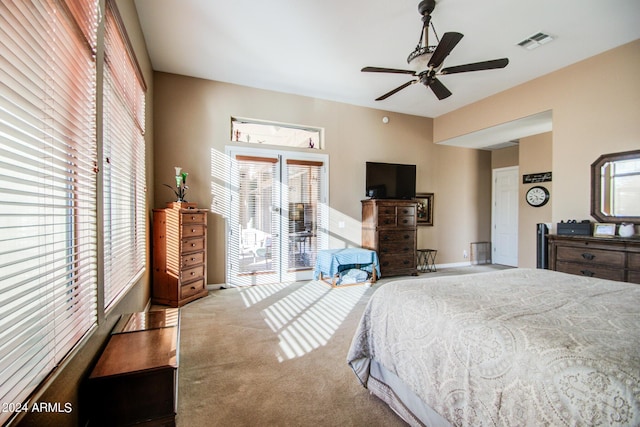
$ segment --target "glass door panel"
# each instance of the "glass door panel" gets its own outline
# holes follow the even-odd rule
[[[327,180],[326,176],[327,164],[326,155],[259,151],[248,151],[237,148],[229,151],[231,167],[229,178],[230,197],[229,222],[229,235],[227,251],[227,283],[240,286],[312,279],[318,250],[328,246],[327,226],[328,210],[326,206]],[[261,155],[244,155],[248,152]]]
[[[231,178],[233,187],[230,214],[231,228],[228,251],[229,282],[239,285],[246,285],[278,282],[280,277],[279,246],[280,215],[276,207],[280,198],[278,180],[279,158],[239,156],[232,159]]]
[[[288,216],[288,223],[286,228],[288,244],[288,271],[302,271],[314,269],[318,246],[318,225],[322,223],[321,211],[320,207],[321,203],[320,194],[321,187],[320,183],[323,166],[322,162],[301,161],[294,159],[286,159],[286,172],[288,188],[287,196]]]

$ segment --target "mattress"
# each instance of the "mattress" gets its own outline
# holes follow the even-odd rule
[[[380,287],[371,298],[355,333],[347,359],[361,383],[388,403],[411,425],[510,426],[577,425],[640,426],[640,285],[575,276],[546,270],[512,269],[495,272],[459,276],[395,281]]]

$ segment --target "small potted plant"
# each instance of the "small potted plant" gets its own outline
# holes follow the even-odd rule
[[[186,191],[189,187],[186,185],[186,181],[188,174],[187,172],[182,172],[181,167],[175,167],[175,171],[176,173],[175,177],[176,183],[175,187],[168,184],[162,184],[164,185],[172,190],[176,196],[177,200],[175,201],[178,203],[186,203],[187,201],[185,198]]]

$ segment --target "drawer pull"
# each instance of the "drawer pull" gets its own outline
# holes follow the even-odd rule
[[[595,257],[596,256],[590,253],[582,253],[581,255],[584,259],[589,260],[593,260]]]
[[[197,218],[195,216],[191,216],[191,219],[194,220]]]
[[[191,232],[196,232],[196,230],[195,229],[191,229]]]
[[[411,262],[407,260],[404,260],[403,263],[405,265],[409,264]]]
[[[405,209],[404,208],[403,213],[407,214],[409,212],[407,211],[409,210]]]
[[[409,239],[411,236],[409,234],[405,234],[404,237],[405,239]]]
[[[194,243],[192,243],[191,246],[194,247],[197,245]]]
[[[191,272],[190,275],[193,276],[195,275],[195,272]]]
[[[592,277],[596,274],[595,273],[589,270],[581,270],[581,273],[585,276]]]
[[[406,223],[404,224],[408,223],[408,221],[406,218],[404,221],[403,219],[403,223]]]

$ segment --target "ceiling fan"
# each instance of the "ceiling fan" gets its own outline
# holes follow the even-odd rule
[[[446,32],[440,41],[431,22],[431,14],[435,7],[435,0],[422,0],[417,8],[422,16],[423,26],[418,44],[415,49],[406,59],[409,64],[415,67],[416,71],[399,69],[375,67],[365,67],[360,71],[365,72],[408,74],[415,76],[415,78],[377,98],[376,101],[381,101],[409,86],[419,82],[430,88],[439,100],[445,99],[452,94],[436,76],[474,71],[504,68],[509,62],[508,58],[504,58],[443,68],[442,66],[445,59],[462,38],[463,34],[456,32]],[[429,46],[428,37],[428,32],[430,25],[438,42],[436,46]]]

